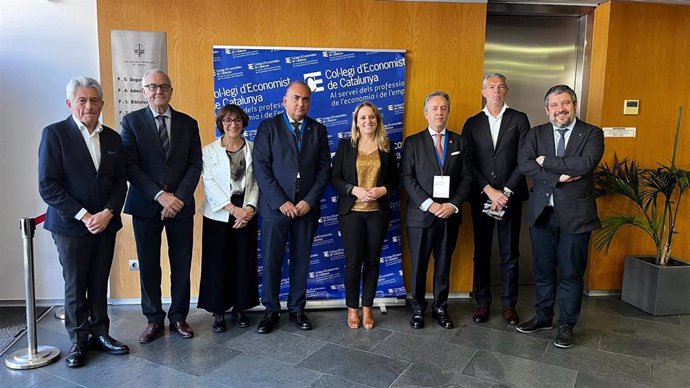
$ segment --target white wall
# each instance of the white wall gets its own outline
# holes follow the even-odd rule
[[[0,128],[1,133],[0,148],[0,301],[24,300],[23,250],[19,226],[19,218],[36,216],[45,212],[46,207],[38,194],[37,173],[37,154],[42,128],[51,123],[65,119],[69,114],[65,104],[65,84],[75,75],[86,75],[99,79],[98,44],[96,10],[96,0],[1,0],[0,5]],[[55,247],[49,233],[39,226],[34,240],[36,299],[63,299],[63,281]]]

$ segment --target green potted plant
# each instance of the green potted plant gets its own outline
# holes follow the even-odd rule
[[[636,161],[621,160],[615,155],[612,165],[603,164],[598,167],[595,173],[595,188],[597,196],[620,195],[632,201],[634,205],[632,212],[624,214],[609,214],[602,217],[602,228],[594,233],[593,242],[596,248],[607,253],[611,243],[620,230],[627,226],[637,227],[646,233],[654,242],[656,249],[656,256],[625,256],[623,279],[622,300],[653,315],[690,314],[690,263],[670,256],[674,236],[679,233],[675,227],[683,194],[690,188],[690,170],[678,168],[675,163],[683,108],[679,106],[672,158],[669,165],[660,164],[655,168],[641,168]]]

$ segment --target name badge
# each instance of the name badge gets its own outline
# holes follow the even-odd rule
[[[433,191],[433,198],[449,198],[450,186],[450,176],[446,176],[444,175],[440,176],[434,176]]]

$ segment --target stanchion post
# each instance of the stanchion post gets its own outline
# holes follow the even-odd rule
[[[22,234],[24,253],[26,308],[27,332],[28,348],[19,350],[9,355],[5,360],[6,366],[11,369],[33,369],[47,365],[55,361],[59,358],[60,352],[58,348],[50,346],[37,346],[35,314],[34,275],[34,262],[33,241],[36,225],[34,218],[22,218],[20,221],[20,227]]]

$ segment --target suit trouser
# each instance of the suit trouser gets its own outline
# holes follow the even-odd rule
[[[477,305],[490,305],[492,301],[490,288],[491,280],[491,262],[494,225],[496,224],[499,250],[502,291],[502,302],[504,306],[515,307],[518,296],[519,264],[519,239],[521,224],[522,202],[515,201],[507,208],[502,220],[498,221],[483,213],[483,202],[475,202],[471,204],[474,238],[474,289],[473,294]]]
[[[171,304],[167,314],[170,323],[185,320],[189,312],[190,296],[190,273],[192,257],[193,237],[193,218],[167,218],[163,220],[158,217],[148,218],[133,216],[133,227],[137,248],[137,253],[139,260],[142,310],[149,323],[156,323],[163,324],[166,314],[162,307],[161,281],[162,273],[160,264],[161,240],[162,231],[165,229],[168,245],[168,253],[171,275]]]
[[[289,252],[289,292],[287,304],[288,312],[293,313],[303,311],[306,304],[306,288],[310,259],[311,247],[318,223],[318,218],[308,219],[300,217],[293,219],[286,217],[279,218],[263,218],[261,227],[263,272],[262,304],[270,311],[279,312],[281,308],[280,303],[280,292],[283,262],[288,242],[290,247]]]
[[[408,242],[412,264],[412,311],[423,313],[428,305],[425,298],[426,290],[426,276],[431,255],[433,254],[434,260],[433,291],[434,300],[432,305],[432,309],[446,308],[449,290],[449,275],[453,252],[457,242],[460,224],[460,220],[458,214],[446,219],[435,218],[432,224],[428,227],[407,227]]]
[[[584,277],[588,256],[588,248],[591,232],[572,234],[564,232],[559,226],[553,208],[547,206],[530,230],[534,260],[534,268],[536,288],[536,314],[539,321],[552,321],[554,314],[554,307],[556,296],[556,289],[558,285],[559,313],[559,324],[575,325],[579,317],[584,286]],[[560,282],[557,272],[560,272]]]
[[[376,292],[379,275],[381,252],[388,225],[389,218],[381,216],[378,211],[365,212],[352,211],[339,217],[339,224],[342,237],[345,255],[345,273],[344,280],[346,299],[346,305],[351,308],[359,308],[359,299],[360,283],[362,286],[362,306],[372,307]]]
[[[107,229],[103,232],[95,235],[90,234],[85,236],[75,237],[52,233],[53,239],[57,248],[59,259],[63,268],[64,292],[65,327],[72,343],[86,343],[90,334],[97,336],[107,335],[109,331],[109,319],[107,311],[107,295],[108,279],[112,263],[115,241],[115,233]]]

